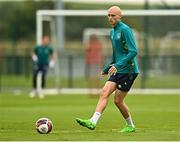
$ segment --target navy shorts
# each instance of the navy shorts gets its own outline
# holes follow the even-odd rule
[[[117,89],[122,90],[120,91],[125,91],[125,92],[129,91],[134,81],[138,74],[138,73],[127,74],[121,73],[116,73],[116,74],[109,77],[108,81],[111,81],[116,83],[117,85]]]

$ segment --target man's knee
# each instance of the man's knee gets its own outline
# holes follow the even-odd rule
[[[119,96],[115,96],[114,99],[114,104],[119,106],[123,106],[124,104],[123,98]]]
[[[107,98],[109,94],[108,90],[104,89],[103,88],[100,92],[100,98]]]

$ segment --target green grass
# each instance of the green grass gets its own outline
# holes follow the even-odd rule
[[[148,77],[145,84],[147,88],[180,88],[180,84],[178,83],[177,83],[180,79],[180,75],[165,75],[167,76],[162,75],[160,76],[154,76]],[[21,88],[19,89],[26,88],[30,88],[32,85],[32,76],[24,76],[20,75],[20,76],[11,75],[7,76],[8,75],[3,75],[1,78],[0,82],[1,88]],[[58,87],[63,88],[73,87],[74,88],[88,88],[89,84],[88,86],[89,80],[88,82],[87,78],[79,78],[77,77],[72,79],[72,82],[69,81],[71,80],[67,78],[63,78],[59,77],[59,80],[60,82]],[[56,83],[55,79],[57,78],[48,76],[47,79],[46,84],[47,88],[51,88],[55,86]],[[93,84],[92,88],[93,87],[95,88],[99,86],[101,88],[104,84],[104,82],[109,78],[105,77],[102,79],[93,81],[97,83]],[[141,76],[139,75],[135,81],[133,85],[136,88],[140,88],[141,86]]]
[[[114,104],[113,103],[113,96],[111,96],[109,103],[107,108],[103,114],[95,130],[91,131],[76,124],[75,119],[77,117],[85,118],[89,118],[94,111],[98,98],[96,97],[90,98],[86,95],[65,95],[47,96],[43,101],[37,98],[33,99],[28,98],[28,94],[20,95],[16,95],[1,93],[0,96],[0,141],[13,141],[11,140],[19,141],[23,140],[34,141],[52,141],[50,140],[65,141],[67,140],[72,141],[89,141],[93,140],[110,141],[133,141],[171,141],[180,140],[180,131],[179,127],[180,110],[180,95],[135,95],[131,95],[127,96],[126,101],[132,113],[137,130],[135,133],[124,134],[118,132],[124,125],[125,123]],[[38,134],[35,129],[35,124],[36,120],[41,117],[46,117],[50,118],[53,122],[54,126],[52,132],[46,135]]]

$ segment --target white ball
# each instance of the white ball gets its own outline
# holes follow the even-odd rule
[[[41,134],[47,134],[51,132],[53,125],[51,120],[47,118],[41,118],[37,120],[36,123],[36,130]]]

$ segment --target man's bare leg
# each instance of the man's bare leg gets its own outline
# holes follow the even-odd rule
[[[121,132],[130,131],[135,131],[135,127],[130,114],[127,104],[124,102],[124,100],[128,92],[124,92],[119,90],[116,90],[114,100],[114,102],[123,116],[126,121],[126,122],[128,125],[128,127],[126,127],[120,131],[123,131]],[[130,125],[130,129],[129,127]]]

